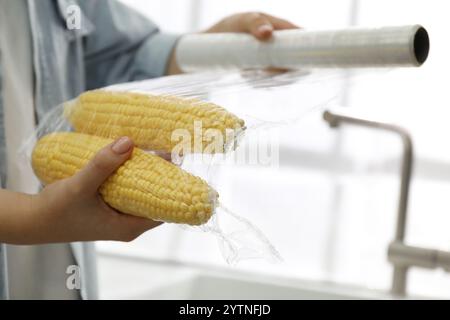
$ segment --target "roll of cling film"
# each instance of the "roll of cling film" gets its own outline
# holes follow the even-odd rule
[[[183,36],[179,41],[176,52],[177,62],[181,69],[187,72],[201,71],[213,69],[236,69],[273,67],[290,69],[309,68],[379,67],[418,66],[423,64],[427,58],[429,49],[429,39],[426,29],[419,25],[386,27],[376,28],[352,28],[339,30],[319,31],[298,29],[292,30],[275,31],[273,37],[270,41],[262,42],[247,34],[238,33],[194,34]]]

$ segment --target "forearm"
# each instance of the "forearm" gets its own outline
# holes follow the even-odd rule
[[[27,243],[32,237],[31,231],[29,227],[31,218],[35,209],[33,203],[34,196],[22,193],[12,192],[4,189],[0,189],[0,242],[9,243]]]

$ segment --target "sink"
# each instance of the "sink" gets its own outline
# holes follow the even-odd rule
[[[390,299],[399,298],[382,291],[342,285],[321,281],[304,280],[292,278],[258,274],[242,271],[237,271],[230,268],[219,268],[205,265],[185,264],[174,261],[148,261],[126,257],[114,257],[106,255],[99,255],[99,276],[100,298],[105,299],[178,299],[182,300],[235,299],[318,299],[335,300],[358,299]]]
[[[332,288],[332,285],[302,285],[291,286],[237,279],[227,275],[218,276],[208,275],[198,275],[187,280],[149,291],[133,297],[133,299],[170,299],[193,300],[221,300],[240,299],[244,300],[255,299],[259,300],[296,299],[308,300],[315,299],[336,300],[355,299],[384,298],[380,295],[371,294],[348,290],[342,290],[342,288]]]

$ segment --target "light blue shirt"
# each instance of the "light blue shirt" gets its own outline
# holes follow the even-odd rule
[[[37,121],[42,120],[45,114],[61,103],[77,96],[83,91],[121,82],[125,82],[162,76],[165,72],[171,53],[178,36],[161,33],[152,22],[119,2],[112,0],[27,0],[32,38],[35,87],[35,104]],[[81,267],[84,286],[82,294],[86,298],[96,298],[95,279],[95,261],[93,249],[88,243],[76,243],[72,245],[76,260]],[[0,175],[3,187],[7,181],[5,163],[5,141],[2,104],[0,98]],[[0,298],[7,298],[6,260],[4,246],[0,246]],[[71,30],[66,24],[67,20],[73,18],[73,11],[69,10],[73,4],[81,9],[80,28]],[[1,95],[1,56],[0,58],[0,97]]]

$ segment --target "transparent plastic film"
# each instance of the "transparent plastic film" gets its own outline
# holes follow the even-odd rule
[[[277,71],[247,70],[240,72],[207,72],[126,83],[86,92],[54,108],[39,124],[34,136],[24,143],[22,152],[42,182],[47,184],[73,175],[91,161],[99,151],[119,137],[128,136],[135,142],[135,149],[130,159],[115,172],[99,189],[104,201],[120,212],[201,230],[215,237],[226,261],[232,265],[242,260],[262,258],[272,261],[281,261],[281,255],[265,234],[270,230],[260,228],[257,218],[248,219],[249,212],[235,209],[228,198],[222,198],[224,178],[221,174],[222,169],[236,166],[244,170],[257,170],[261,167],[277,167],[277,141],[270,137],[259,138],[274,128],[290,126],[297,123],[308,113],[338,102],[342,93],[342,80],[349,80],[350,72],[339,70],[300,70],[285,72]],[[252,161],[252,154],[268,147],[270,151],[263,161]],[[352,81],[377,72],[370,69],[352,72]],[[245,193],[239,200],[245,202]],[[262,193],[261,204],[265,200]]]

